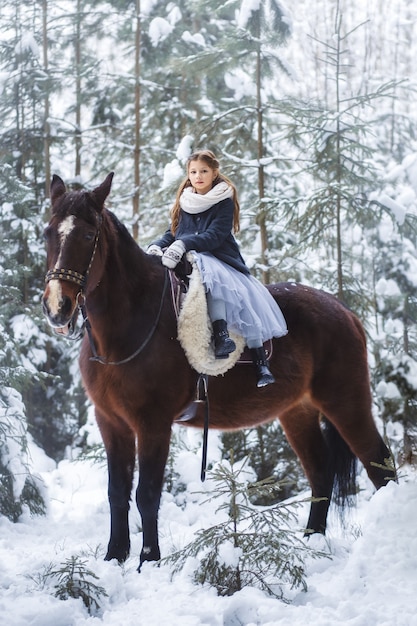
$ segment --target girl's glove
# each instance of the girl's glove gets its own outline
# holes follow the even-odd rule
[[[162,264],[167,267],[171,269],[175,268],[181,260],[186,250],[184,243],[180,240],[176,240],[167,248],[163,254],[162,259]]]
[[[150,255],[154,255],[162,257],[163,253],[161,247],[155,244],[152,244],[147,248],[146,253]]]

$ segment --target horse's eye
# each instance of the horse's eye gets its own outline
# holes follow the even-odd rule
[[[45,241],[46,240],[50,237],[51,233],[51,228],[52,227],[48,226],[44,229],[43,233],[43,237]]]
[[[85,236],[83,236],[86,241],[93,241],[95,236],[95,233],[91,232],[88,232],[83,235]]]

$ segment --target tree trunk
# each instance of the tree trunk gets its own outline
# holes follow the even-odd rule
[[[82,145],[81,126],[81,18],[81,0],[77,0],[76,30],[75,39],[75,61],[76,65],[75,69],[76,77],[76,83],[75,88],[76,92],[75,121],[75,177],[80,177],[81,173],[81,149]]]
[[[140,61],[141,37],[140,0],[136,0],[136,22],[135,45],[135,119],[134,142],[134,183],[133,206],[133,236],[137,241],[139,232],[139,210],[140,188],[140,94]]]
[[[343,258],[342,254],[342,230],[341,217],[342,205],[341,188],[342,182],[341,159],[341,154],[340,135],[341,131],[340,120],[340,91],[341,69],[341,14],[339,10],[339,1],[337,5],[335,22],[337,39],[337,46],[335,58],[336,70],[336,108],[337,112],[336,119],[336,237],[337,259],[337,273],[338,297],[342,302],[344,299]]]
[[[45,198],[49,198],[50,183],[51,177],[50,150],[50,135],[49,112],[50,108],[49,95],[49,88],[45,88],[44,111],[44,126],[43,130],[44,136],[44,160],[45,182]],[[48,76],[49,71],[48,56],[47,20],[48,0],[43,0],[42,7],[43,33],[43,62],[45,75]]]
[[[257,120],[257,137],[258,177],[258,195],[259,205],[257,221],[260,231],[261,247],[262,281],[267,284],[269,281],[268,254],[268,242],[266,220],[265,210],[263,200],[265,195],[263,158],[264,156],[263,133],[263,116],[261,86],[262,69],[261,60],[261,44],[259,43],[257,47],[256,56],[256,98]],[[259,42],[261,33],[260,24],[260,16],[257,35]]]

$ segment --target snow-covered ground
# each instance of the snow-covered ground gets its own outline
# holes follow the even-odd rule
[[[391,484],[374,494],[366,477],[361,475],[361,489],[357,505],[349,515],[344,528],[339,524],[335,513],[331,514],[327,540],[316,535],[308,543],[319,550],[330,551],[332,557],[307,560],[307,592],[294,591],[289,604],[265,595],[258,589],[246,588],[230,597],[219,597],[213,588],[198,586],[192,582],[192,567],[186,567],[172,579],[170,565],[145,564],[140,574],[136,572],[141,544],[138,513],[133,505],[131,513],[132,547],[131,556],[123,566],[102,560],[108,540],[109,521],[105,467],[85,461],[63,461],[57,466],[33,447],[33,462],[46,484],[49,504],[46,517],[25,517],[16,525],[0,517],[0,624],[7,626],[68,626],[72,625],[153,626],[237,626],[241,625],[320,626],[347,624],[354,626],[411,626],[417,623],[416,605],[417,573],[417,479],[409,469],[398,484]],[[187,484],[182,507],[170,493],[163,493],[160,515],[161,550],[166,557],[178,543],[191,541],[196,530],[215,524],[218,502],[206,497],[211,487],[209,479],[203,487],[199,481],[199,458],[195,452],[183,450],[176,461],[176,471]],[[98,578],[94,583],[104,588],[108,595],[100,597],[100,610],[90,616],[80,599],[61,600],[54,597],[56,581],[44,576],[49,567],[55,568],[76,554]],[[300,528],[306,523],[308,503],[299,508]],[[216,435],[212,434],[211,454],[215,456]]]

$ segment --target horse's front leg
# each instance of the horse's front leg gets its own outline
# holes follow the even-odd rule
[[[139,481],[136,493],[136,501],[142,521],[143,535],[143,545],[140,557],[139,571],[143,561],[155,561],[160,559],[160,553],[158,537],[158,513],[164,477],[164,472],[169,450],[171,431],[171,425],[159,423],[155,416],[152,425],[152,431],[140,432],[138,439]],[[154,432],[155,423],[159,426],[158,431]]]
[[[108,495],[111,519],[110,528],[110,539],[105,560],[117,559],[119,563],[124,562],[130,553],[130,543],[128,519],[129,504],[132,488],[136,449],[135,436],[131,429],[117,417],[111,420],[102,416],[96,410],[96,416],[106,450],[108,469]]]

